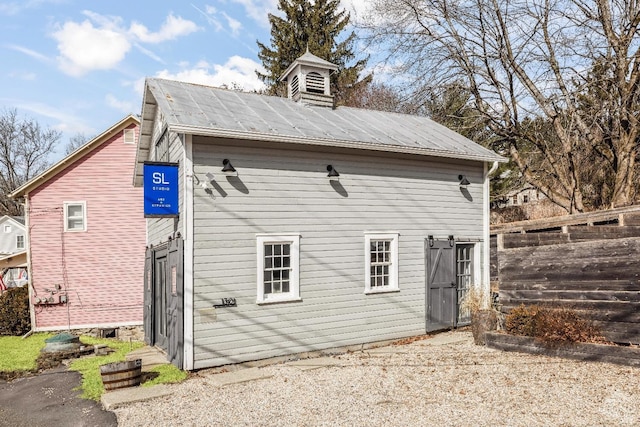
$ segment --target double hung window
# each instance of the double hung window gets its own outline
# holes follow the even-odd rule
[[[257,240],[257,261],[258,265],[257,294],[257,303],[296,301],[300,299],[299,286],[299,235],[258,235]]]
[[[386,234],[370,233],[365,235],[365,293],[370,293],[396,291],[399,289],[398,284],[398,233]]]

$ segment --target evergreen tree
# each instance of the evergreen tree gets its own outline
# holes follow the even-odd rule
[[[350,15],[344,10],[338,10],[340,0],[279,0],[278,9],[284,13],[285,19],[269,13],[269,19],[271,26],[271,48],[258,41],[259,52],[258,56],[266,70],[265,74],[258,72],[259,76],[267,86],[266,92],[271,95],[286,96],[286,84],[277,80],[293,61],[305,53],[307,49],[313,54],[338,66],[340,70],[331,77],[332,92],[338,105],[350,105],[350,99],[353,92],[369,84],[372,79],[371,74],[358,81],[359,77],[366,64],[368,58],[357,60],[354,65],[348,66],[356,59],[352,48],[356,37],[353,32],[342,41],[338,41],[339,36],[349,23]]]

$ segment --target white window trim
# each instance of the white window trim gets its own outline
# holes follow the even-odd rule
[[[6,233],[11,233],[12,229],[11,225],[9,224],[5,224],[3,228],[5,234]]]
[[[299,248],[300,234],[279,234],[277,235],[256,235],[257,247],[257,298],[256,303],[260,305],[266,304],[286,302],[301,301],[299,285]],[[273,295],[273,294],[264,295],[264,247],[265,243],[291,243],[290,254],[290,265],[291,269],[290,278],[290,292]]]
[[[69,201],[64,203],[64,232],[86,232],[87,228],[87,218],[86,201]],[[68,222],[69,219],[68,214],[68,206],[82,205],[83,215],[82,220],[83,218],[83,229],[68,229]]]
[[[136,140],[136,135],[135,130],[136,129],[133,128],[129,129],[124,129],[123,132],[123,140],[124,144],[135,144]],[[127,136],[130,136],[130,141],[127,140]]]
[[[26,244],[24,235],[16,235],[16,249],[25,249]],[[22,238],[22,244],[20,247],[19,242],[19,238]]]
[[[373,294],[395,292],[399,292],[399,277],[398,258],[399,260],[398,249],[399,233],[366,233],[365,236],[364,250],[365,268],[365,294]],[[389,286],[375,288],[371,288],[371,259],[370,248],[371,240],[391,240],[391,267],[389,273]]]

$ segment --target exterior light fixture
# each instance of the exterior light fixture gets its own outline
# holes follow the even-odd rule
[[[448,238],[449,244],[452,248],[453,247],[455,243],[454,239],[454,235],[449,235]]]
[[[434,236],[432,235],[428,235],[428,241],[429,247],[433,247],[434,245]]]
[[[459,175],[458,178],[460,181],[459,185],[461,189],[466,189],[470,184],[470,182],[465,175]]]
[[[237,176],[237,172],[235,168],[232,165],[229,159],[224,159],[222,163],[223,163],[223,166],[222,171],[225,175],[230,176]]]
[[[336,169],[331,165],[328,165],[326,169],[327,169],[328,173],[327,177],[328,177],[330,181],[339,181],[339,177],[340,175]]]

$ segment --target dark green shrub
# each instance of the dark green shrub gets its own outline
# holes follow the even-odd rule
[[[0,295],[0,335],[18,336],[27,333],[31,327],[30,322],[29,299],[28,290],[27,286],[16,288],[10,288]]]
[[[595,325],[590,321],[583,318],[574,310],[563,308],[549,308],[536,305],[526,306],[522,305],[513,309],[505,318],[505,328],[508,333],[533,337],[549,343],[572,342],[606,343],[607,341]]]

